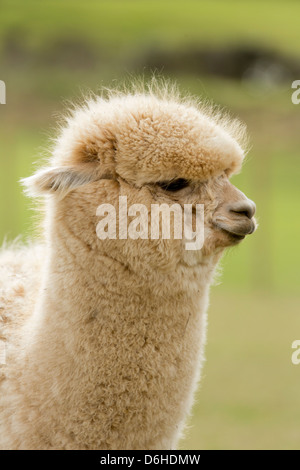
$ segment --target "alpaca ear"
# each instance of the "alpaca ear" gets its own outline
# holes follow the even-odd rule
[[[65,197],[68,192],[81,186],[99,179],[97,172],[94,167],[84,165],[84,169],[79,165],[75,167],[52,167],[40,170],[32,176],[27,178],[21,179],[21,184],[25,187],[25,191],[27,195],[34,197],[42,196],[48,194],[56,194],[61,198]]]

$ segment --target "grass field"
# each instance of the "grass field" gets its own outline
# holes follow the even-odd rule
[[[206,356],[207,360],[205,367],[194,415],[185,440],[182,444],[182,448],[229,449],[299,449],[300,398],[299,393],[299,369],[290,360],[292,350],[290,340],[300,328],[299,307],[299,297],[255,292],[248,296],[238,291],[218,292],[218,288],[213,288],[209,318],[208,343]]]
[[[142,46],[160,42],[167,46],[173,47],[196,41],[209,45],[221,42],[238,42],[242,40],[260,45],[265,44],[279,49],[291,54],[300,54],[299,27],[300,4],[293,0],[282,1],[278,0],[231,1],[213,0],[186,0],[183,7],[182,0],[148,0],[136,1],[108,0],[96,1],[66,0],[62,2],[58,0],[44,1],[42,5],[37,1],[28,1],[25,8],[20,0],[2,0],[1,4],[0,35],[2,39],[8,29],[28,31],[27,39],[31,46],[38,50],[51,40],[56,40],[62,34],[72,33],[76,36],[82,37],[93,45],[114,48],[113,52],[120,50],[134,51]]]
[[[190,428],[182,444],[182,448],[285,448],[300,449],[300,367],[291,364],[291,343],[300,337],[299,249],[298,245],[300,188],[299,184],[300,106],[292,105],[290,81],[258,94],[242,81],[217,77],[189,74],[183,69],[171,77],[177,80],[181,89],[216,102],[247,123],[252,146],[242,174],[235,177],[233,182],[257,203],[258,231],[240,246],[229,251],[222,262],[224,272],[221,285],[213,287],[209,318],[207,361]],[[0,240],[13,238],[20,234],[26,239],[32,235],[32,204],[22,193],[17,180],[32,173],[54,133],[58,114],[66,107],[65,100],[73,100],[89,89],[96,91],[102,84],[111,85],[138,69],[148,77],[150,70],[143,70],[143,57],[150,48],[160,46],[175,51],[198,43],[202,48],[227,44],[253,44],[257,47],[268,47],[288,57],[300,58],[299,3],[294,1],[184,1],[73,1],[20,2],[3,0],[0,6],[0,79],[7,83],[7,105],[0,105]]]

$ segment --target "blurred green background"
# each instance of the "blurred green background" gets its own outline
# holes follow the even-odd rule
[[[252,146],[242,174],[235,177],[232,181],[257,203],[258,231],[240,246],[229,251],[222,260],[223,272],[221,284],[212,288],[208,332],[207,359],[192,418],[181,447],[187,449],[300,449],[300,367],[291,363],[292,341],[300,338],[299,295],[299,204],[300,188],[299,183],[300,105],[291,104],[292,82],[300,77],[300,3],[296,1],[236,1],[208,0],[162,1],[154,0],[116,1],[67,0],[63,1],[1,0],[0,5],[0,79],[5,81],[7,89],[7,105],[0,105],[0,239],[12,239],[21,233],[25,239],[31,236],[33,224],[32,203],[23,196],[18,180],[32,173],[54,133],[59,114],[63,111],[67,100],[74,100],[90,89],[96,91],[103,85],[113,85],[123,78],[143,74],[146,78],[154,71],[176,80],[182,90],[216,102],[247,123]]]

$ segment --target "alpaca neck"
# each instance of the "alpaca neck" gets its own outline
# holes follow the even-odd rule
[[[124,406],[117,396],[123,388],[130,406],[141,407],[138,417],[148,413],[149,399],[145,389],[145,381],[155,387],[156,373],[160,378],[157,387],[170,391],[172,400],[179,405],[174,421],[179,422],[185,418],[181,402],[190,402],[199,375],[202,352],[205,319],[202,315],[206,308],[208,288],[212,270],[212,264],[184,271],[187,280],[183,282],[183,271],[177,275],[155,274],[148,281],[108,256],[96,253],[76,236],[69,234],[67,240],[58,230],[52,234],[52,245],[46,265],[40,300],[29,326],[31,334],[26,336],[27,346],[27,366],[24,370],[24,393],[38,416],[31,424],[28,446],[33,446],[47,427],[47,441],[50,448],[64,446],[60,443],[65,439],[69,448],[80,448],[82,426],[87,422],[86,448],[117,448],[117,442],[93,441],[98,429],[111,429],[111,421],[115,418],[100,411],[109,407],[113,399],[115,416],[124,416]],[[153,406],[159,409],[164,398],[163,394],[152,400],[159,400]],[[118,426],[124,436],[128,432],[124,423]],[[144,446],[156,445],[146,442],[148,434],[146,433]],[[154,423],[154,427],[160,428],[162,423]],[[158,363],[155,373],[152,365]],[[51,430],[61,429],[60,434]],[[102,390],[110,389],[109,395]],[[136,375],[138,369],[141,373]]]
[[[211,280],[216,261],[211,259],[201,265],[190,268],[180,268],[177,273],[167,273],[149,269],[146,274],[133,271],[123,264],[110,256],[92,249],[89,245],[70,232],[67,237],[58,230],[52,234],[52,241],[46,265],[41,295],[42,300],[38,310],[40,311],[39,316],[45,319],[49,316],[53,321],[62,322],[66,324],[79,321],[86,321],[89,317],[94,318],[105,307],[107,298],[109,297],[112,308],[128,304],[128,297],[134,298],[135,308],[146,308],[143,298],[147,298],[147,304],[153,316],[152,306],[157,306],[157,298],[162,309],[173,300],[178,305],[181,299],[185,299],[192,296],[200,297],[206,292]]]

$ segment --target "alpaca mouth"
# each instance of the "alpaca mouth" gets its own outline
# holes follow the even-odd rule
[[[238,243],[238,242],[243,240],[246,236],[247,235],[242,235],[234,233],[224,229],[221,229],[232,241]]]
[[[231,237],[235,240],[240,240],[244,239],[246,235],[252,234],[255,231],[256,227],[255,219],[253,218],[251,219],[244,217],[235,218],[234,221],[221,216],[218,216],[214,221],[214,225],[219,229],[220,229]]]

